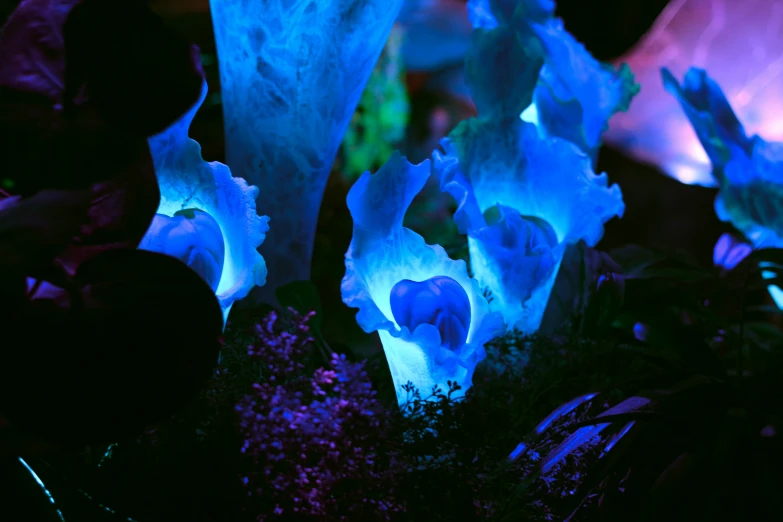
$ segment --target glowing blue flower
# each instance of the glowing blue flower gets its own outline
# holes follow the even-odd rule
[[[267,273],[265,261],[257,251],[269,229],[267,216],[257,216],[255,201],[258,189],[239,177],[233,177],[227,166],[217,162],[207,162],[202,159],[200,145],[188,137],[188,129],[207,92],[206,82],[201,99],[183,118],[159,135],[150,138],[149,143],[161,192],[161,199],[158,216],[142,242],[141,248],[174,255],[188,263],[210,282],[214,282],[208,272],[220,266],[221,272],[216,285],[216,292],[226,319],[234,301],[244,298],[255,285],[264,285]],[[222,242],[215,237],[214,226],[201,216],[198,227],[183,217],[177,218],[177,231],[171,229],[175,223],[162,217],[182,216],[183,210],[200,210],[207,214],[217,225],[222,236]],[[202,252],[195,257],[190,255],[194,252]]]
[[[725,271],[731,271],[749,255],[753,252],[751,245],[739,240],[731,234],[723,233],[716,243],[713,253],[713,261],[715,266]]]
[[[474,26],[470,44],[465,61],[465,82],[479,114],[484,119],[517,117],[533,101],[533,93],[543,62],[542,49],[531,32],[520,33],[508,26],[504,17],[495,18],[489,7],[495,8],[495,2],[485,2],[471,2],[468,6],[468,13]],[[497,2],[510,13],[510,2]],[[517,9],[521,10],[523,6],[521,3]]]
[[[639,89],[629,68],[624,64],[617,69],[612,65],[599,62],[571,35],[565,30],[560,19],[553,18],[542,24],[532,23],[530,26],[544,48],[545,63],[541,70],[534,95],[534,101],[539,123],[547,135],[560,137],[575,143],[595,161],[600,147],[602,134],[608,127],[609,119],[617,112],[627,110],[633,97],[638,93]]]
[[[532,101],[519,111],[525,121],[536,124],[544,135],[561,137],[576,144],[595,162],[602,136],[612,115],[619,111],[625,111],[639,88],[626,64],[618,68],[598,61],[571,35],[566,31],[561,20],[554,17],[555,3],[551,0],[527,0],[522,2],[505,0],[470,0],[468,4],[468,13],[475,30],[488,30],[496,39],[514,37],[516,42],[496,47],[498,52],[517,52],[529,56],[526,60],[514,60],[519,64],[510,69],[511,62],[504,56],[505,66],[498,68],[488,61],[487,49],[475,50],[483,56],[479,63],[486,76],[492,77],[492,69],[506,76],[500,83],[508,89],[517,88],[521,93],[527,90],[528,82],[520,83],[509,77],[509,70],[534,69],[537,79]],[[477,98],[485,97],[485,90],[470,89],[481,115],[488,117],[488,111],[482,109]],[[544,63],[537,65],[535,55]],[[478,48],[475,36],[473,46]]]
[[[181,260],[200,275],[215,292],[217,290],[223,271],[225,255],[225,243],[220,227],[215,219],[205,212],[195,209],[177,211],[172,217],[162,214],[156,214],[145,236],[139,246],[140,249],[163,253]]]
[[[678,99],[683,111],[693,127],[700,142],[712,164],[714,174],[720,179],[723,175],[723,170],[730,159],[738,155],[751,156],[753,147],[753,140],[749,138],[719,85],[707,75],[705,70],[694,68],[689,69],[685,75],[681,86],[669,69],[663,68],[661,72],[664,88]]]
[[[618,185],[609,186],[606,174],[596,175],[586,154],[571,142],[558,138],[542,138],[534,125],[515,118],[504,121],[484,120],[476,118],[461,123],[442,143],[445,154],[434,153],[434,169],[440,179],[442,189],[454,197],[459,206],[454,218],[461,233],[467,234],[473,275],[492,293],[491,309],[501,311],[507,324],[529,334],[538,330],[566,245],[582,239],[591,247],[602,238],[604,223],[615,216],[621,216],[625,209]]]
[[[713,164],[713,173],[719,186],[719,192],[715,202],[716,215],[723,221],[729,222],[747,238],[755,248],[783,248],[783,143],[767,142],[759,136],[748,137],[720,88],[703,70],[693,68],[686,74],[683,84],[679,85],[669,70],[663,69],[663,80],[667,90],[677,97]],[[783,307],[783,291],[774,285],[768,288],[779,307]]]
[[[379,331],[400,404],[406,401],[405,384],[410,381],[426,396],[435,385],[447,391],[447,381],[458,382],[463,392],[470,386],[475,365],[485,357],[483,344],[504,332],[502,315],[491,312],[477,282],[469,277],[465,262],[450,259],[442,247],[426,244],[422,237],[402,225],[404,216],[413,199],[423,188],[430,174],[429,160],[414,166],[397,153],[375,174],[364,173],[350,190],[347,201],[354,222],[353,237],[346,256],[346,273],[341,286],[343,300],[348,306],[359,309],[356,320],[367,333]]]
[[[621,90],[605,75],[607,69],[588,55],[584,48],[564,32],[561,21],[554,19],[553,0],[470,0],[467,8],[474,29],[465,67],[466,82],[480,116],[461,123],[442,143],[445,154],[434,152],[434,168],[439,177],[442,190],[451,194],[460,205],[454,217],[460,232],[467,235],[473,274],[491,293],[490,308],[502,312],[507,325],[530,335],[538,329],[567,245],[584,239],[591,247],[603,236],[603,223],[625,211],[619,186],[609,187],[606,175],[593,173],[592,163],[601,133],[610,115],[618,107]],[[539,92],[541,119],[537,124],[525,122],[525,108],[531,106],[535,92]]]
[[[272,218],[271,239],[261,248],[272,275],[269,284],[252,296],[268,303],[276,303],[275,289],[288,283],[309,279],[316,230],[322,199],[335,158],[349,124],[402,5],[404,0],[210,0],[219,66],[227,161],[233,171],[261,188],[256,204]]]

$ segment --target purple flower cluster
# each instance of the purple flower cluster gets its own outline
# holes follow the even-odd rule
[[[312,343],[307,322],[314,314],[301,316],[293,312],[291,322],[280,321],[277,314],[271,312],[256,329],[257,339],[250,348],[251,355],[262,359],[267,369],[266,382],[254,384],[252,392],[237,405],[244,442],[241,451],[250,459],[250,471],[242,479],[259,520],[387,520],[401,509],[392,501],[391,476],[388,459],[379,459],[379,445],[384,431],[385,417],[362,363],[352,363],[342,355],[333,354],[328,365],[307,376],[304,362]]]
[[[309,320],[314,316],[316,312],[311,312],[305,315],[300,315],[292,309],[288,309],[292,318],[288,321],[280,322],[277,312],[270,312],[255,328],[255,340],[248,348],[249,355],[262,361],[266,367],[266,376],[268,381],[274,382],[279,378],[283,381],[300,379],[305,366],[304,362],[311,350],[313,340],[310,334]]]

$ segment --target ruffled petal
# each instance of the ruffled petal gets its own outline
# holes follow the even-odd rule
[[[745,236],[755,248],[783,248],[783,143],[767,142],[758,136],[748,137],[721,89],[703,70],[693,68],[688,71],[681,86],[667,69],[662,70],[665,88],[678,98],[683,109],[695,130],[712,163],[713,171],[720,188],[715,204],[715,210],[719,219],[729,222]],[[774,285],[769,285],[768,290],[779,308],[783,308],[783,290]],[[769,279],[774,274],[763,271],[761,276]],[[716,265],[719,252],[716,247]]]
[[[724,170],[724,178],[721,183],[716,208],[719,218],[730,222],[758,247],[783,247],[783,143],[768,143],[757,137],[750,158],[742,154],[733,156],[726,164]]]
[[[366,332],[379,331],[400,402],[405,403],[406,394],[402,387],[410,380],[425,396],[434,385],[447,390],[447,380],[458,382],[465,391],[470,385],[475,366],[484,356],[483,344],[503,332],[502,316],[491,313],[477,282],[469,277],[465,262],[450,259],[443,248],[437,245],[428,245],[421,236],[402,226],[404,215],[413,199],[423,188],[430,174],[429,160],[414,166],[397,152],[376,174],[364,173],[354,185],[348,195],[348,206],[354,221],[353,239],[346,255],[346,273],[341,286],[344,303],[359,310],[355,319]],[[392,290],[402,281],[422,282],[443,277],[449,278],[461,286],[470,301],[470,320],[466,343],[458,347],[444,345],[437,325],[426,323],[414,325],[414,331],[396,322],[392,308]]]
[[[511,121],[499,122],[472,119],[461,123],[442,143],[447,156],[457,162],[464,178],[470,182],[479,209],[482,213],[497,204],[512,208],[522,215],[541,219],[553,227],[559,242],[576,242],[582,239],[592,246],[601,239],[606,221],[625,212],[620,188],[616,185],[609,186],[606,174],[594,174],[589,157],[572,143],[560,138],[541,139],[534,125],[517,119]]]
[[[459,205],[454,217],[461,233],[467,234],[472,270],[478,281],[491,292],[490,308],[502,313],[507,324],[529,334],[538,329],[567,244],[582,240],[592,246],[602,238],[604,223],[615,216],[621,216],[625,208],[618,185],[609,186],[606,174],[593,174],[590,159],[576,145],[563,139],[541,137],[535,125],[516,119],[504,121],[473,119],[463,122],[442,143],[445,154],[434,153],[434,169],[440,180],[442,190],[452,195]],[[489,210],[498,215],[489,221],[486,217]]]
[[[537,36],[544,49],[545,63],[541,71],[535,93],[535,103],[540,124],[548,135],[564,138],[574,143],[587,153],[595,161],[603,132],[607,129],[609,120],[616,112],[627,110],[633,97],[638,93],[639,89],[629,68],[624,64],[618,68],[598,61],[572,36],[566,31],[561,19],[553,18],[542,24],[532,23],[530,27]]]
[[[681,85],[667,67],[661,70],[663,83],[666,90],[677,98],[684,112],[694,129],[718,176],[722,176],[721,172],[730,159],[738,155],[750,156],[753,146],[753,140],[747,136],[743,126],[736,116],[720,86],[707,75],[706,71],[696,68],[689,69]]]
[[[207,213],[217,222],[223,235],[225,254],[222,273],[216,293],[226,317],[233,303],[245,297],[253,287],[265,285],[267,272],[264,260],[257,250],[262,243],[269,228],[269,217],[257,215],[255,200],[259,190],[254,186],[249,186],[244,179],[232,176],[230,169],[225,164],[204,161],[201,155],[201,147],[197,142],[187,137],[188,129],[200,103],[179,121],[159,135],[150,138],[149,142],[160,187],[161,201],[158,213],[172,217],[176,212],[187,209],[197,209]],[[201,102],[207,93],[205,84]]]
[[[162,253],[179,259],[203,278],[214,292],[218,286],[222,275],[225,256],[225,245],[220,227],[210,215],[202,211],[190,209],[176,212],[172,217],[161,214],[156,214],[146,236],[139,246],[140,249]]]

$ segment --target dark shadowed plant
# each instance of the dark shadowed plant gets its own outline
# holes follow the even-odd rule
[[[627,348],[648,362],[652,371],[624,387],[631,396],[611,408],[574,425],[567,439],[543,461],[563,459],[599,439],[604,454],[589,465],[583,480],[560,509],[561,520],[776,520],[783,516],[783,505],[775,492],[783,487],[775,470],[783,463],[783,448],[779,434],[783,408],[783,385],[779,378],[783,365],[783,336],[767,322],[757,323],[770,308],[749,308],[754,292],[764,289],[773,278],[768,272],[763,279],[758,265],[781,262],[780,250],[756,251],[730,273],[720,275],[696,267],[689,259],[627,249],[612,256],[624,267],[627,292],[632,293],[613,325],[622,331],[632,327],[638,339]]]
[[[12,195],[0,195],[0,329],[3,333],[0,360],[0,411],[20,435],[44,439],[51,447],[75,451],[85,445],[107,443],[140,433],[145,426],[165,419],[195,396],[208,380],[219,353],[222,324],[218,303],[205,283],[181,261],[136,249],[158,206],[159,193],[146,138],[168,127],[198,99],[203,79],[195,48],[169,29],[141,1],[24,0],[0,32],[0,153],[3,157],[0,179],[13,178]],[[30,459],[33,466],[44,474],[42,462]]]
[[[0,408],[16,427],[58,444],[74,445],[111,439],[133,433],[171,413],[204,384],[218,355],[220,330],[215,321],[215,299],[204,292],[205,285],[186,266],[166,257],[135,250],[157,209],[159,193],[146,138],[168,126],[197,100],[203,73],[194,58],[194,47],[171,31],[142,3],[123,0],[118,2],[25,0],[7,21],[0,36],[0,48],[5,58],[0,66],[0,126],[3,130],[3,172],[14,171],[20,192],[3,199],[0,224],[3,271],[2,370]],[[110,30],[108,21],[122,16],[132,28]],[[151,92],[138,77],[166,86]]]

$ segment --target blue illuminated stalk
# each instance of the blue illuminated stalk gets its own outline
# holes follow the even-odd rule
[[[589,393],[571,400],[563,404],[554,410],[535,427],[533,433],[530,438],[536,438],[544,433],[555,422],[597,396],[597,393]],[[509,456],[509,460],[513,461],[526,452],[529,448],[529,441],[524,441],[519,443]]]
[[[779,287],[775,285],[770,285],[766,288],[768,288],[769,293],[776,305],[779,309],[783,309],[783,290]],[[761,275],[763,279],[773,279],[777,277],[777,275],[775,272],[767,271],[762,271]],[[773,266],[768,263],[762,263],[761,266],[763,269],[766,266]]]
[[[55,506],[55,510],[61,522],[65,522],[65,519],[62,513],[56,506],[54,498],[48,490],[43,482],[37,474],[29,465],[26,461],[19,457],[19,461],[30,474],[39,487],[40,487],[44,494],[52,505]]]
[[[350,119],[391,30],[403,0],[270,0],[264,1],[210,0],[218,54],[225,125],[226,160],[234,175],[242,177],[260,189],[257,201],[258,211],[269,216],[271,230],[260,250],[268,265],[269,281],[259,294],[261,301],[274,302],[274,289],[291,281],[309,279],[314,237],[322,197],[334,159]]]

